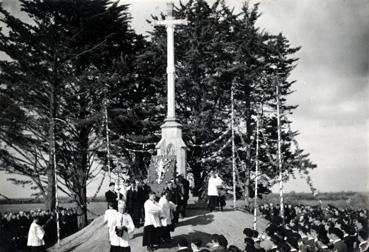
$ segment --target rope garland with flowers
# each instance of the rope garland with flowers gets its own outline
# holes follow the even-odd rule
[[[117,133],[110,129],[109,128],[109,132],[117,136],[118,136],[119,141],[120,140],[122,140],[131,144],[142,146],[142,148],[146,148],[148,146],[154,145],[155,147],[156,143],[152,142],[141,142],[135,141],[124,136]],[[152,148],[154,147],[149,147]]]
[[[188,146],[191,147],[198,147],[202,148],[209,147],[211,146],[225,137],[231,130],[231,128],[228,128],[228,129],[215,139],[209,142],[200,144],[196,144],[188,143]]]

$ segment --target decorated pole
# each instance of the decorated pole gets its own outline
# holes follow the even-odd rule
[[[256,118],[256,146],[255,167],[255,179],[254,184],[255,182],[254,197],[254,220],[253,229],[256,230],[257,222],[257,215],[258,203],[257,199],[258,191],[258,179],[259,161],[259,118],[259,113]]]
[[[280,114],[280,97],[279,84],[279,80],[277,77],[276,82],[276,89],[277,109],[277,123],[278,143],[278,166],[279,170],[280,196],[280,215],[284,221],[284,205],[283,190],[283,186],[282,167],[282,162],[281,143],[281,133]]]
[[[109,179],[109,184],[111,181],[111,173],[110,156],[110,149],[109,132],[108,118],[107,105],[107,98],[105,98],[104,105],[105,122],[106,136],[107,153],[107,163]]]
[[[52,133],[51,135],[52,139],[51,144],[52,153],[53,163],[54,174],[55,184],[55,207],[56,217],[57,245],[59,248],[60,244],[60,227],[59,212],[58,207],[59,209],[58,190],[58,186],[56,161],[55,134],[55,117],[51,118],[52,129]]]
[[[234,125],[234,93],[233,84],[232,82],[231,93],[231,127],[232,137],[231,135],[232,141],[232,166],[233,184],[233,204],[234,210],[236,207],[236,173],[235,154],[235,144]]]

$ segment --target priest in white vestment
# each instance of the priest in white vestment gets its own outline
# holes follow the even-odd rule
[[[219,197],[218,188],[221,187],[221,186],[223,182],[222,180],[215,171],[216,170],[212,169],[210,171],[210,175],[208,183],[208,193],[209,203],[208,205],[211,213],[219,204]]]

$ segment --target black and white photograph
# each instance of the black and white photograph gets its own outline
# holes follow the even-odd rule
[[[360,0],[0,0],[0,252],[233,252],[369,252],[369,0]]]

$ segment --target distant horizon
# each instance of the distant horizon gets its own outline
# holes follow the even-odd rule
[[[369,194],[369,191],[331,191],[329,192],[319,192],[319,194],[342,193],[354,193],[365,194]],[[24,200],[35,199],[37,198],[27,197],[15,197],[13,198],[8,198],[11,200]],[[283,193],[286,194],[290,194],[293,192],[296,194],[312,194],[309,192],[305,192],[287,191]],[[65,200],[66,199],[71,199],[70,197],[66,196],[60,196],[57,198]],[[272,192],[268,194],[264,194],[264,195],[268,195],[273,194],[277,195],[280,193],[278,192]],[[98,199],[105,197],[104,194],[100,194],[95,198],[100,198]],[[0,202],[2,202],[6,201],[6,199],[2,197],[0,197]],[[42,200],[42,197],[38,199]],[[92,197],[87,197],[90,198]]]

